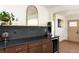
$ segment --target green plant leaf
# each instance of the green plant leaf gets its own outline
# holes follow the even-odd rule
[[[15,20],[13,13],[5,12],[7,11],[3,11],[1,12],[0,13],[0,21],[8,22],[8,21],[12,22],[11,21]]]

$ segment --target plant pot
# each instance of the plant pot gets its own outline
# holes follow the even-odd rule
[[[1,26],[5,26],[9,25],[8,22],[1,22]]]

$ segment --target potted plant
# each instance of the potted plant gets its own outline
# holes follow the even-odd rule
[[[1,25],[12,25],[12,21],[16,20],[15,19],[13,13],[5,12],[7,11],[3,11],[1,12],[0,13],[0,17]]]

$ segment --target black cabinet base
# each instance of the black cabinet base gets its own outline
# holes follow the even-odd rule
[[[59,36],[54,37],[52,38],[53,48],[53,53],[59,53]]]

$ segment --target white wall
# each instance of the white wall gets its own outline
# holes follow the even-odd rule
[[[60,36],[60,41],[67,39],[67,21],[64,16],[56,14],[55,17],[55,35]],[[61,28],[57,28],[59,27],[56,25],[58,25],[57,21],[58,19],[62,19],[63,21],[62,27]]]
[[[55,32],[54,23],[54,17],[53,13],[49,11],[50,17],[49,18],[52,23],[51,26],[52,24],[52,29],[51,27],[52,33],[51,32],[52,36],[53,38],[55,36]]]
[[[3,5],[1,6],[0,4],[0,11],[5,11],[12,12],[18,20],[19,21],[15,22],[17,21],[13,22],[13,25],[21,25],[25,26],[26,24],[26,10],[28,6],[29,5]],[[42,6],[36,5],[36,6],[38,10],[38,16],[39,26],[46,26],[48,21],[49,21],[49,14],[46,8]]]
[[[58,38],[60,38],[59,42],[60,41],[68,39],[67,38],[67,21],[66,17],[59,14],[55,14],[53,11],[49,11],[51,16],[52,28],[52,36],[53,38],[56,34],[56,36],[61,36]],[[63,24],[62,28],[58,28],[58,26],[56,25],[58,25],[57,21],[58,19],[62,19],[63,20]]]
[[[25,25],[25,20],[26,22],[25,18],[26,19],[25,15],[26,17],[25,11],[26,13],[25,6],[15,5],[17,6],[13,5],[3,5],[1,6],[0,4],[0,11],[3,11],[12,12],[18,20],[16,24],[17,25]],[[13,22],[13,24],[14,24],[14,23]]]
[[[41,6],[38,5],[36,6],[38,10],[38,14],[39,14],[38,16],[39,20],[39,26],[42,25],[42,26],[46,26],[48,21],[52,21],[49,19],[49,15],[50,17],[48,10],[44,7],[40,5]]]
[[[79,15],[70,15],[65,17],[67,18],[65,19],[70,20],[79,20]]]

